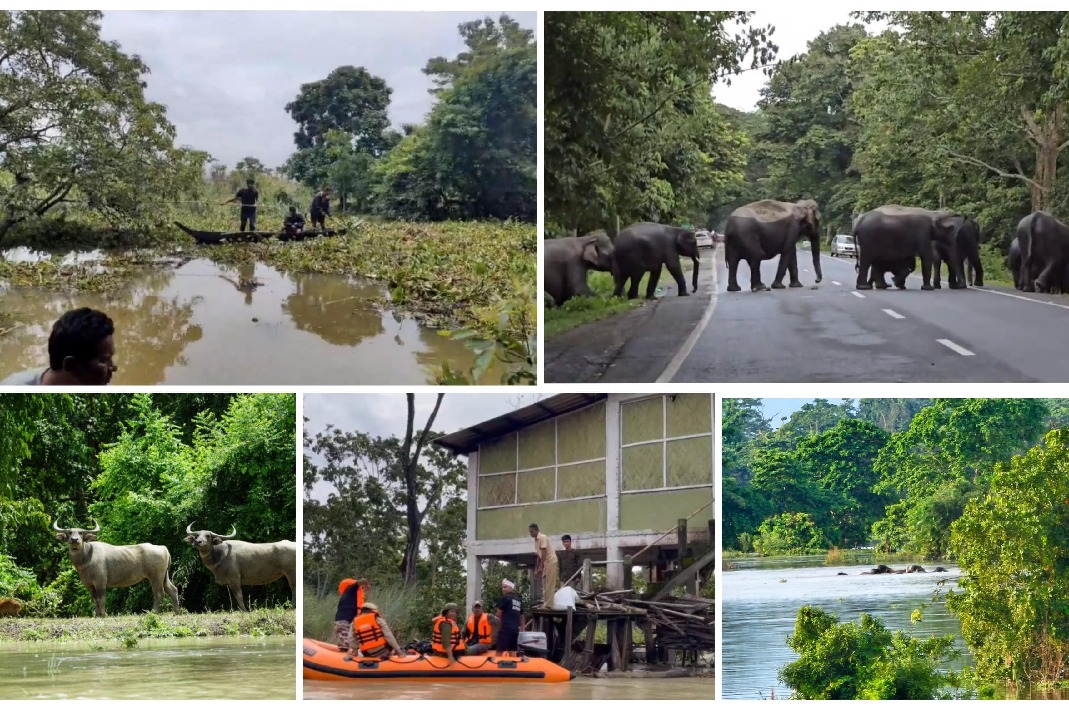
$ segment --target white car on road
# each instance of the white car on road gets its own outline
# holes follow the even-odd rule
[[[857,252],[853,236],[849,235],[836,235],[831,243],[830,251],[830,255],[834,257],[845,255],[851,256],[855,256]]]
[[[713,237],[709,230],[699,229],[695,231],[695,236],[698,248],[709,248],[713,247]]]

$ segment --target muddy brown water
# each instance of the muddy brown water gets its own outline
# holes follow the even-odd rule
[[[286,274],[257,262],[230,269],[199,257],[177,268],[147,268],[122,288],[104,294],[86,293],[75,295],[35,289],[0,289],[4,312],[14,316],[21,324],[0,338],[0,379],[21,370],[47,366],[47,341],[53,322],[67,310],[87,305],[105,312],[115,321],[117,371],[112,384],[262,385],[433,384],[435,369],[446,360],[453,369],[468,370],[476,357],[463,344],[442,337],[411,319],[373,302],[389,297],[384,285],[360,278],[325,274]],[[41,254],[16,249],[2,254],[9,260],[39,259]],[[100,252],[68,254],[61,259],[68,263],[101,258]],[[485,375],[484,383],[499,383],[500,372]],[[251,280],[262,283],[251,289],[247,286]]]
[[[391,682],[358,683],[303,681],[303,698],[323,700],[378,699],[409,700],[573,700],[713,700],[715,692],[714,678],[699,678],[647,679],[606,679],[578,678],[568,683],[550,684],[528,683],[468,683],[451,681]]]
[[[118,641],[86,642],[49,641],[22,643],[0,643],[0,699],[251,699],[294,700],[296,696],[296,639],[292,636],[140,640],[136,647],[127,649]]]

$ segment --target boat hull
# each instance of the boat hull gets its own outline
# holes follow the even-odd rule
[[[422,680],[465,680],[508,681],[532,683],[565,683],[575,677],[573,673],[546,659],[526,658],[522,659],[492,656],[461,656],[451,666],[445,658],[412,654],[402,657],[393,657],[383,660],[353,658],[350,654],[342,652],[334,645],[310,639],[303,639],[303,678],[311,680],[329,681]]]
[[[346,230],[314,230],[306,231],[299,236],[292,237],[282,231],[270,232],[263,231],[225,232],[196,230],[177,222],[174,223],[178,228],[195,239],[198,243],[210,245],[240,242],[256,242],[274,238],[283,241],[301,241],[321,237],[339,236],[345,234]]]

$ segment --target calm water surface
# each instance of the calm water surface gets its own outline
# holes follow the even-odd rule
[[[815,605],[844,621],[857,621],[864,611],[876,616],[891,630],[903,630],[920,637],[955,635],[955,646],[964,654],[954,664],[958,667],[973,663],[960,633],[960,624],[945,608],[945,593],[955,586],[962,573],[956,565],[942,564],[950,572],[858,576],[872,564],[847,564],[824,566],[825,557],[762,558],[731,560],[737,568],[723,572],[722,674],[724,699],[789,698],[791,691],[777,679],[778,668],[798,657],[786,644],[786,639],[793,631],[798,609],[805,605]],[[909,620],[914,609],[922,609],[924,619],[914,626]],[[890,564],[893,568],[902,569],[907,564]],[[927,570],[938,566],[921,562]],[[841,570],[848,576],[836,576]]]
[[[579,678],[568,683],[554,684],[512,683],[412,682],[388,682],[358,683],[303,681],[303,699],[344,699],[445,700],[457,699],[468,700],[561,700],[572,699],[595,700],[641,700],[645,699],[698,700],[713,700],[715,693],[714,678],[646,679],[601,679]]]
[[[166,640],[141,640],[136,648],[126,650],[120,642],[89,643],[65,642],[0,643],[0,699],[292,699],[296,698],[296,638],[291,636],[266,637],[214,638]]]
[[[454,369],[468,370],[475,357],[463,344],[448,339],[378,304],[389,296],[383,285],[352,276],[316,274],[285,274],[257,262],[230,269],[199,257],[177,268],[149,268],[123,288],[110,293],[73,295],[39,290],[7,290],[0,284],[3,311],[15,316],[22,324],[0,337],[0,377],[47,364],[47,341],[53,322],[67,310],[87,305],[105,312],[115,321],[118,371],[112,383],[134,385],[168,384],[229,385],[254,384],[433,384],[435,367],[447,360]],[[101,253],[73,253],[62,257],[64,263],[101,259]],[[22,250],[3,253],[10,260],[35,260],[41,255]],[[499,383],[500,372],[486,375],[486,383]]]

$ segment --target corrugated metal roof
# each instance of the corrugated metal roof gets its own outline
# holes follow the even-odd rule
[[[548,419],[568,413],[607,399],[608,394],[593,394],[572,393],[556,395],[509,413],[439,438],[435,442],[459,455],[465,455],[475,451],[483,442],[509,434]]]

